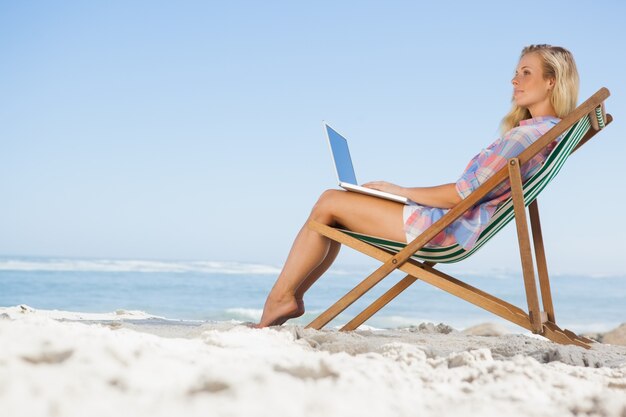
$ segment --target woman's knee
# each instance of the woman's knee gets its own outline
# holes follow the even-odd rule
[[[323,192],[318,199],[311,212],[311,219],[327,223],[331,222],[333,219],[338,200],[342,198],[345,194],[345,191],[330,189]]]

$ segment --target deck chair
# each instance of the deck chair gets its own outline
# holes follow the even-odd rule
[[[499,171],[410,243],[395,242],[331,227],[310,220],[308,227],[329,238],[374,258],[383,263],[380,267],[333,305],[305,327],[319,330],[396,269],[408,274],[343,327],[341,331],[354,330],[418,279],[441,289],[522,327],[557,343],[577,345],[589,349],[593,340],[579,336],[566,329],[560,329],[556,324],[539,216],[537,196],[557,174],[568,157],[612,121],[611,115],[604,112],[604,102],[610,94],[608,89],[602,88],[516,157],[509,159],[508,165]],[[459,262],[471,256],[512,219],[515,219],[528,312],[434,268],[437,263],[448,263]],[[511,185],[511,195],[508,200],[500,204],[487,227],[480,235],[475,246],[468,250],[458,245],[436,248],[425,246],[439,233],[477,203],[494,188],[507,179]],[[539,170],[522,184],[521,167],[561,135],[563,136]],[[539,305],[535,271],[526,210],[527,206],[529,217],[543,310]]]

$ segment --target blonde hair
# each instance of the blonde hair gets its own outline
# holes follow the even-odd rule
[[[579,85],[579,76],[573,56],[567,49],[561,47],[544,44],[526,46],[520,55],[520,59],[530,53],[537,53],[542,61],[543,77],[545,79],[553,78],[556,81],[550,97],[550,102],[556,113],[557,117],[562,118],[575,109],[578,97]],[[512,110],[503,118],[501,125],[501,130],[503,134],[511,129],[518,126],[521,121],[532,117],[527,108],[518,106],[513,102]]]

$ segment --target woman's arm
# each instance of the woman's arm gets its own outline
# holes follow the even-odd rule
[[[406,197],[415,202],[421,205],[447,209],[453,207],[462,200],[456,190],[455,182],[431,187],[415,187],[411,188],[403,187],[383,181],[375,181],[364,184],[362,186],[374,189]]]

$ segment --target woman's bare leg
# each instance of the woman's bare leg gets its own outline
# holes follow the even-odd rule
[[[258,328],[282,323],[290,318],[304,314],[303,304],[300,298],[300,307],[296,295],[302,297],[304,293],[334,261],[338,250],[331,250],[331,240],[308,228],[305,224],[296,237],[284,266],[265,303],[263,314]],[[323,193],[308,218],[330,226],[340,225],[354,231],[383,237],[394,240],[405,241],[405,235],[403,229],[402,204],[356,193],[336,190],[330,190]]]
[[[295,298],[298,306],[298,309],[288,316],[285,316],[280,319],[273,322],[272,325],[281,325],[285,322],[290,319],[299,317],[303,315],[305,311],[304,302],[303,298],[306,291],[325,273],[335,260],[339,252],[341,245],[337,242],[331,240],[329,250],[326,256],[319,266],[314,269],[304,280],[298,287],[295,294]]]
[[[295,295],[297,300],[302,300],[306,292],[329,268],[332,264],[336,258],[338,254],[341,247],[341,244],[335,241],[330,240],[330,246],[327,255],[319,266],[312,271],[309,275],[299,286],[296,291]]]

